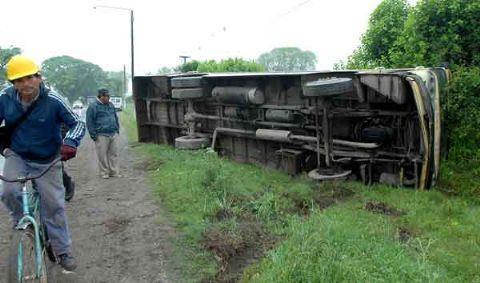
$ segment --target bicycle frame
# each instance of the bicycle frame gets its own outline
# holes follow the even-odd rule
[[[41,177],[55,164],[60,161],[60,157],[51,162],[49,166],[36,176],[24,176],[11,179],[0,175],[0,179],[6,182],[15,182],[20,183],[22,188],[21,193],[23,215],[14,229],[19,230],[27,230],[30,224],[33,228],[34,236],[35,262],[35,278],[30,279],[37,279],[41,277],[42,271],[43,263],[45,239],[46,236],[41,223],[40,200],[39,193],[33,187],[33,180]],[[23,259],[24,252],[22,243],[20,242],[17,248],[17,279],[22,278],[24,270]],[[32,182],[32,188],[30,191],[27,185],[28,180]]]
[[[39,278],[41,274],[42,264],[42,253],[43,249],[42,246],[43,240],[40,235],[40,227],[35,218],[36,213],[37,215],[39,204],[39,196],[36,196],[34,191],[29,192],[27,185],[27,181],[26,179],[19,181],[22,185],[22,195],[23,213],[23,217],[19,221],[16,227],[17,230],[26,230],[29,224],[33,226],[35,241],[35,252],[36,274],[37,278]],[[23,256],[23,246],[20,244],[18,248],[18,277],[20,278],[23,272],[23,264],[22,260]]]

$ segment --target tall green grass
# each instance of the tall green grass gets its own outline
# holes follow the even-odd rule
[[[246,219],[258,222],[265,231],[278,239],[276,247],[268,252],[264,259],[248,268],[243,277],[243,282],[466,282],[480,282],[479,272],[480,238],[480,209],[477,203],[465,198],[447,196],[435,190],[424,192],[380,186],[366,187],[358,183],[314,183],[303,176],[293,178],[280,172],[263,169],[252,165],[234,163],[206,150],[192,151],[180,151],[164,145],[142,144],[134,149],[145,160],[144,167],[148,171],[155,194],[167,210],[178,231],[178,236],[175,240],[177,253],[184,263],[181,269],[183,281],[194,282],[214,280],[221,263],[215,255],[204,248],[205,235],[210,231],[222,231],[233,244],[247,240],[241,224]],[[404,213],[396,216],[375,213],[365,209],[365,204],[372,201],[381,202]],[[132,118],[122,118],[122,123],[131,137],[135,137],[136,129]],[[229,217],[219,219],[220,212]],[[127,109],[122,115],[132,115]],[[342,200],[343,195],[349,197]]]
[[[121,123],[121,127],[126,131],[127,136],[130,143],[138,141],[138,136],[136,120],[134,107],[132,103],[127,103],[122,112],[120,112],[119,117]]]
[[[276,250],[268,255],[267,259],[258,267],[248,271],[244,282],[391,282],[428,282],[443,277],[443,271],[418,257],[411,256],[401,244],[395,241],[395,227],[381,217],[356,209],[349,204],[330,209],[323,213],[317,212],[305,223],[300,222],[293,225],[290,237]]]
[[[292,225],[286,241],[277,249],[273,251],[259,264],[250,268],[246,273],[244,282],[479,282],[480,228],[478,221],[480,214],[480,208],[458,198],[448,198],[437,192],[424,192],[378,187],[361,190],[360,197],[343,204],[314,213],[307,222],[297,222]],[[375,214],[364,209],[364,204],[369,200],[381,201],[402,211],[405,215],[395,216]],[[401,239],[400,232],[408,233],[407,239]]]

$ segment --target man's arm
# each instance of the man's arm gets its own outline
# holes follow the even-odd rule
[[[97,138],[97,134],[95,128],[95,117],[96,113],[95,112],[94,105],[92,104],[88,106],[86,114],[86,124],[89,134],[92,139],[92,140],[96,141]]]
[[[0,91],[0,123],[1,125],[5,118],[4,110],[4,106],[5,100],[7,95],[5,89],[1,90]]]
[[[115,108],[112,103],[112,107],[114,108],[115,112],[114,112],[116,124],[118,129],[118,135],[120,131],[120,125],[119,120],[116,109]]]
[[[59,97],[55,92],[49,92],[48,96],[56,100],[57,100],[59,109],[59,118],[69,129],[64,138],[63,143],[69,146],[76,148],[80,145],[81,140],[85,133],[85,124],[80,120],[79,116],[75,114],[71,108],[67,105],[63,99]]]

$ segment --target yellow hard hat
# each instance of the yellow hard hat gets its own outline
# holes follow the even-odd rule
[[[38,73],[40,69],[35,62],[31,59],[23,55],[15,55],[10,59],[6,65],[6,70],[7,80],[11,81],[27,76],[32,75]]]

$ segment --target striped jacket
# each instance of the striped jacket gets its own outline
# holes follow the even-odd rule
[[[42,84],[40,87],[39,101],[32,113],[15,129],[12,135],[10,148],[24,159],[44,163],[49,162],[58,156],[62,142],[61,129],[61,124],[64,123],[69,129],[62,143],[77,148],[85,133],[85,125],[66,103],[63,98],[53,91],[47,88]],[[15,88],[12,86],[0,91],[0,124],[4,121],[6,126],[13,123],[23,114],[24,110],[20,101],[18,93]]]

